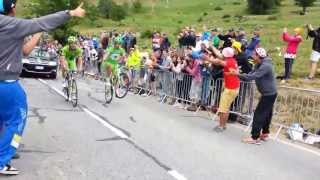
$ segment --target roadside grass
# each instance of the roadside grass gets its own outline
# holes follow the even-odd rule
[[[129,16],[124,20],[117,22],[97,17],[97,20],[93,22],[87,19],[83,20],[75,29],[86,34],[98,34],[102,31],[116,29],[120,31],[129,30],[136,32],[138,35],[148,30],[152,31],[156,30],[166,32],[169,36],[172,43],[177,44],[176,36],[180,29],[186,26],[190,26],[194,28],[198,31],[202,31],[205,24],[209,29],[216,27],[223,28],[224,31],[232,27],[237,29],[240,27],[246,28],[248,38],[252,37],[252,31],[255,27],[259,26],[263,27],[262,36],[262,46],[268,49],[270,54],[273,59],[277,74],[281,75],[283,72],[283,57],[279,55],[279,49],[283,50],[287,44],[282,42],[281,34],[284,27],[288,27],[291,34],[295,27],[302,27],[306,24],[313,24],[316,28],[320,25],[319,21],[320,17],[320,3],[318,2],[314,7],[308,8],[308,13],[302,17],[300,14],[301,8],[294,5],[294,0],[284,0],[282,5],[279,9],[279,11],[269,15],[260,15],[258,16],[246,14],[247,5],[246,0],[200,0],[196,1],[192,0],[168,0],[169,4],[164,0],[158,0],[152,14],[151,9],[151,0],[140,0],[143,4],[143,10],[139,13],[135,13],[129,12]],[[320,84],[320,80],[316,80],[311,82],[307,82],[302,79],[308,75],[309,69],[309,61],[313,39],[305,40],[301,45],[293,69],[293,78],[289,83],[290,86],[318,88]],[[138,39],[139,46],[146,46],[150,47],[150,39]],[[126,0],[122,0],[118,3],[129,2]],[[96,3],[96,1],[90,1]]]

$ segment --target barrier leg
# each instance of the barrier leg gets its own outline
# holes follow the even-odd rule
[[[162,105],[167,97],[165,94],[161,101],[161,103]]]
[[[245,130],[245,132],[248,132],[250,129],[253,123],[253,119],[251,119],[249,124]]]
[[[277,139],[280,134],[282,129],[283,129],[283,125],[280,125],[280,126],[277,132],[273,138],[275,141]]]

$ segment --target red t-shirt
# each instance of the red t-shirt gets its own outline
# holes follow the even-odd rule
[[[237,61],[233,58],[226,58],[226,65],[224,67],[224,74],[225,88],[230,89],[238,89],[240,86],[240,80],[238,76],[234,75],[230,75],[227,73],[231,71],[229,70],[232,69],[237,70],[238,68]]]

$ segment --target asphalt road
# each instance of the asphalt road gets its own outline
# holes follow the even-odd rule
[[[103,84],[94,80],[78,80],[80,104],[78,108],[73,108],[56,91],[61,90],[61,80],[48,80],[40,81],[36,79],[22,79],[21,82],[25,88],[28,95],[29,107],[29,117],[22,145],[19,150],[21,155],[21,159],[13,161],[13,165],[22,171],[19,176],[11,177],[0,177],[15,180],[176,180],[232,180],[236,179],[255,180],[319,180],[320,174],[320,156],[278,142],[270,141],[260,146],[242,144],[241,139],[245,134],[243,130],[234,126],[230,126],[227,131],[220,135],[211,130],[217,123],[207,119],[204,115],[198,115],[158,103],[155,98],[145,98],[131,94],[124,99],[116,99],[109,105],[103,105]]]

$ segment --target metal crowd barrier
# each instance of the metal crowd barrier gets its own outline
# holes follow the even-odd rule
[[[278,97],[275,106],[274,110],[273,125],[279,128],[278,129],[275,138],[278,138],[279,135],[283,134],[282,130],[286,130],[297,131],[291,128],[291,125],[296,123],[302,125],[304,129],[308,129],[308,132],[300,132],[306,135],[318,137],[320,136],[315,135],[316,131],[320,129],[320,91],[298,88],[280,86],[278,89]]]
[[[221,94],[224,88],[224,84],[223,79],[219,79],[215,80],[211,78],[203,78],[201,82],[196,82],[191,75],[183,73],[177,73],[156,69],[142,68],[140,69],[131,69],[127,72],[131,78],[131,87],[137,89],[139,94],[143,94],[147,96],[160,96],[159,101],[163,103],[166,99],[171,99],[175,102],[186,104],[192,104],[197,105],[199,110],[201,106],[206,108],[211,112],[213,108],[217,109],[219,105]],[[280,86],[278,89],[278,97],[275,104],[273,120],[273,127],[276,127],[276,133],[273,139],[277,139],[281,135],[287,134],[283,130],[294,130],[289,127],[294,123],[298,123],[303,125],[305,129],[311,129],[311,131],[302,133],[311,136],[316,136],[315,134],[316,130],[320,129],[320,91],[288,87]],[[230,113],[236,114],[240,118],[246,119],[248,127],[246,130],[248,130],[252,124],[254,112],[254,109],[260,97],[260,93],[257,93],[256,87],[254,82],[249,82],[241,81],[239,92],[238,96],[230,108]]]
[[[172,100],[187,103],[195,103],[195,100],[190,99],[190,93],[192,81],[192,76],[182,73],[177,74],[172,72],[155,69],[142,68],[139,72],[139,76],[132,77],[132,81],[137,82],[132,85],[136,88],[140,89],[139,94],[141,94],[141,91],[145,91],[144,94],[151,95],[158,95],[163,103],[168,98],[174,99]]]
[[[155,76],[154,79],[145,78],[145,86],[141,88],[160,96],[161,102],[163,102],[167,97],[183,103],[192,103],[197,105],[199,110],[200,106],[207,107],[210,111],[214,108],[218,108],[220,101],[221,94],[224,88],[224,84],[223,79],[214,80],[210,78],[203,78],[200,84],[193,83],[193,79],[190,75],[182,73],[178,74],[170,71],[154,70],[147,72],[149,78],[151,72]],[[280,134],[286,134],[285,132],[281,133],[282,130],[291,130],[290,125],[294,123],[304,124],[305,129],[315,129],[310,132],[304,132],[304,134],[315,136],[315,130],[320,128],[320,91],[315,91],[303,89],[286,87],[279,87],[278,92],[278,97],[275,106],[273,120],[273,126],[277,127],[274,139],[278,138]],[[254,82],[241,81],[239,92],[238,96],[230,108],[230,113],[236,114],[239,118],[243,119],[248,126],[247,130],[249,130],[252,124],[255,107],[261,95],[258,93]],[[195,91],[198,96],[194,98],[194,86],[198,86]],[[154,82],[153,86],[149,85]]]

